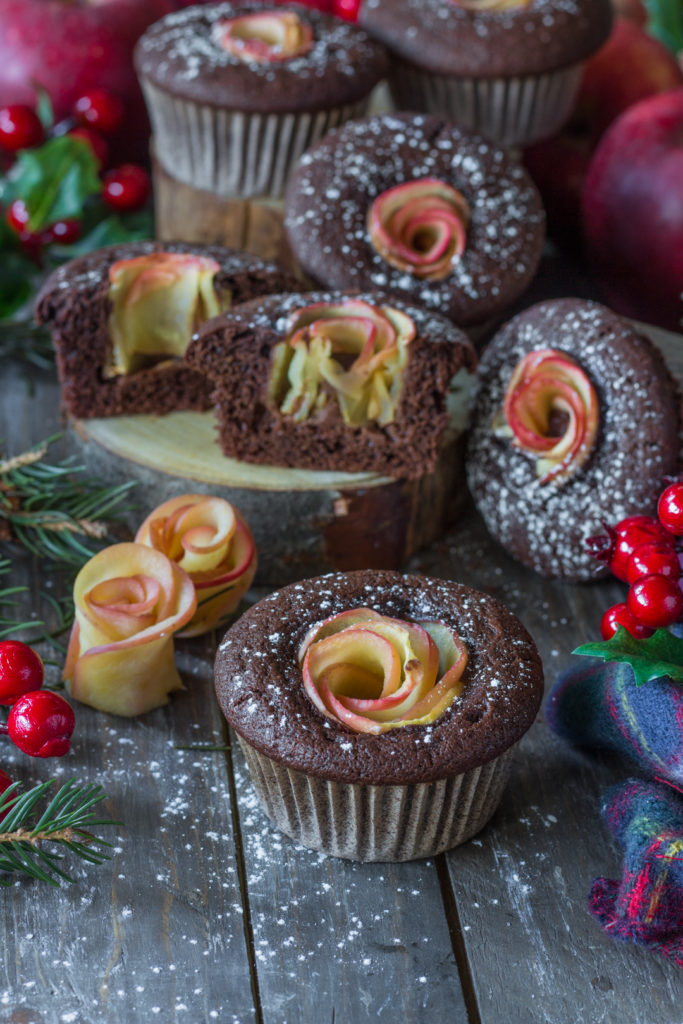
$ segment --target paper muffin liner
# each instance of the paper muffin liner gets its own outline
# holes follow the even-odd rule
[[[259,114],[220,109],[175,97],[158,88],[147,79],[141,82],[152,123],[157,157],[166,172],[179,181],[216,194],[238,198],[261,197],[280,198],[283,193],[292,168],[306,150],[328,132],[365,112],[369,100],[315,112]]]
[[[259,801],[266,814],[281,831],[303,846],[332,855],[363,862],[376,861],[400,862],[432,856],[465,842],[484,827],[498,806],[509,774],[510,749],[490,762],[462,774],[434,782],[402,785],[364,785],[323,780],[285,767],[260,753],[238,736]]]
[[[570,115],[578,89],[583,65],[577,64],[546,74],[507,78],[482,79],[439,75],[426,72],[405,61],[396,61],[390,79],[390,86],[393,99],[399,109],[418,110],[447,117],[459,126],[476,131],[498,144],[523,146],[552,135],[561,127]]]

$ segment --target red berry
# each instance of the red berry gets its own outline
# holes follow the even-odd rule
[[[683,535],[683,482],[677,482],[668,486],[660,496],[658,504],[658,516],[664,527],[672,533],[678,536]]]
[[[63,756],[70,748],[70,740],[75,724],[75,718],[73,710],[68,702],[58,694],[48,690],[38,690],[23,696],[15,703],[10,712],[7,725],[10,738],[24,753],[38,757]]]
[[[359,11],[361,4],[361,0],[334,0],[334,13],[336,16],[352,22],[357,21]]]
[[[111,207],[118,210],[127,211],[138,209],[144,205],[150,193],[150,178],[146,171],[140,166],[133,164],[125,164],[111,170],[104,176],[103,198]]]
[[[47,245],[56,242],[63,245],[70,245],[77,241],[81,233],[81,224],[79,220],[75,219],[59,220],[50,226],[40,235],[42,243]]]
[[[36,146],[43,140],[43,126],[35,111],[29,105],[17,104],[0,108],[0,146],[7,150],[12,152]]]
[[[6,223],[18,234],[24,232],[30,218],[30,214],[23,199],[15,199],[10,205],[6,214]]]
[[[600,628],[603,639],[608,640],[615,634],[618,626],[622,626],[633,636],[638,639],[644,639],[652,635],[654,630],[637,621],[631,613],[626,603],[620,603],[609,608],[602,617]]]
[[[37,653],[29,646],[21,641],[12,640],[0,641],[0,704],[13,705],[23,694],[41,689],[43,683],[44,673],[43,662]]]
[[[637,547],[629,557],[626,564],[626,577],[628,583],[633,583],[642,576],[657,575],[678,581],[681,571],[677,553],[671,544],[660,541],[652,541]]]
[[[76,128],[68,133],[69,136],[82,139],[88,143],[93,153],[101,168],[107,165],[109,154],[109,148],[105,139],[95,131],[88,128]]]
[[[627,598],[628,609],[640,623],[656,629],[666,627],[677,621],[683,613],[683,595],[676,581],[655,575],[638,578],[631,586]]]
[[[650,516],[635,516],[624,519],[615,526],[615,538],[611,560],[609,564],[612,573],[621,580],[627,581],[627,571],[626,566],[629,558],[636,548],[646,543],[657,541],[671,544],[671,536],[665,529],[658,520]]]
[[[76,102],[74,106],[74,114],[76,118],[82,125],[96,128],[105,135],[109,135],[115,132],[122,123],[124,115],[124,105],[118,97],[104,89],[96,88],[82,95]]]

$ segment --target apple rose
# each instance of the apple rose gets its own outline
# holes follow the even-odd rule
[[[407,364],[409,343],[415,335],[414,322],[406,315],[389,306],[375,307],[363,301],[350,299],[338,304],[318,303],[294,312],[290,318],[287,341],[276,346],[273,355],[273,369],[269,396],[279,407],[282,413],[302,422],[325,405],[332,394],[338,402],[345,422],[351,426],[360,426],[372,421],[385,425],[393,421],[400,396],[403,370]]]
[[[232,19],[220,19],[215,28],[214,37],[220,46],[243,62],[267,63],[285,60],[301,56],[308,52],[313,44],[313,35],[311,26],[302,21],[296,13],[276,10],[267,10],[259,13],[245,15]]]
[[[353,731],[378,734],[397,727],[428,724],[436,720],[463,690],[462,676],[467,663],[467,649],[453,630],[442,622],[409,622],[384,616],[370,609],[360,608],[343,612],[312,628],[303,641],[299,654],[305,690],[313,703],[323,715]]]
[[[466,247],[466,234],[470,219],[469,206],[462,193],[439,179],[425,178],[396,186],[380,194],[374,201],[368,213],[368,229],[374,248],[390,264],[419,278],[430,280],[441,280],[450,273],[454,262],[460,258]]]
[[[558,483],[573,475],[585,462],[594,446],[599,424],[599,408],[597,394],[586,374],[572,358],[558,350],[544,349],[530,352],[515,368],[506,391],[503,410],[494,418],[493,429],[501,436],[514,438],[512,444],[527,452],[540,455],[536,463],[536,473],[542,485],[554,480]]]
[[[162,553],[140,544],[122,543],[103,549],[83,566],[74,583],[75,620],[70,639],[64,674],[70,694],[76,699],[100,710],[125,716],[134,716],[166,704],[169,693],[183,687],[174,662],[173,635],[192,618],[196,607],[194,586],[187,573]]]
[[[219,296],[214,287],[214,278],[221,266],[211,258],[182,253],[153,252],[147,255],[118,261],[110,267],[108,298],[112,307],[108,325],[112,347],[111,364],[107,370],[110,375],[129,373],[165,359],[182,358],[194,331],[208,319],[218,314],[229,305],[229,295]]]
[[[178,636],[184,637],[196,636],[211,630],[234,611],[253,581],[257,565],[256,549],[248,525],[230,503],[223,499],[197,494],[186,494],[163,503],[150,514],[139,529],[135,539],[137,543],[147,545],[164,554],[188,573],[196,589],[197,605],[195,615]]]

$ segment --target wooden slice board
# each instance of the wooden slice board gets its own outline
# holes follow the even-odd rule
[[[435,471],[413,480],[399,480],[366,473],[321,472],[248,464],[224,457],[216,441],[213,413],[176,412],[163,417],[128,416],[70,422],[69,444],[89,473],[114,484],[134,479],[137,509],[126,522],[132,532],[154,507],[171,497],[190,492],[213,494],[226,498],[242,512],[251,526],[259,553],[258,583],[276,585],[335,569],[399,568],[415,551],[436,539],[454,518],[464,485],[457,489],[462,469],[462,440],[454,435],[445,445]]]

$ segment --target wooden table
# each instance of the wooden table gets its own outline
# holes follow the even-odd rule
[[[377,1021],[428,1024],[682,1024],[683,977],[677,968],[640,948],[608,939],[585,910],[591,879],[620,874],[620,856],[598,815],[605,786],[628,777],[631,768],[616,760],[575,751],[553,736],[541,716],[520,745],[503,803],[488,827],[473,841],[434,860],[402,864],[357,865],[298,848],[272,828],[257,805],[236,742],[225,752],[202,753],[178,747],[230,742],[212,692],[213,638],[179,644],[179,663],[187,688],[166,708],[131,721],[106,716],[79,705],[72,753],[61,761],[37,762],[2,745],[0,764],[27,783],[52,777],[101,783],[109,795],[108,812],[123,821],[111,861],[98,868],[68,860],[77,884],[56,889],[23,879],[0,893],[0,1024],[160,1023],[359,1024]],[[572,648],[597,636],[601,612],[623,594],[619,583],[574,587],[544,581],[511,561],[489,539],[472,509],[448,536],[413,561],[412,569],[468,583],[500,598],[522,618],[540,646],[549,685],[570,660]],[[27,381],[20,367],[3,366],[0,436],[12,455],[56,431],[59,391],[47,374]],[[33,588],[50,584],[30,562],[24,574]],[[667,353],[683,375],[683,358],[670,343]]]

